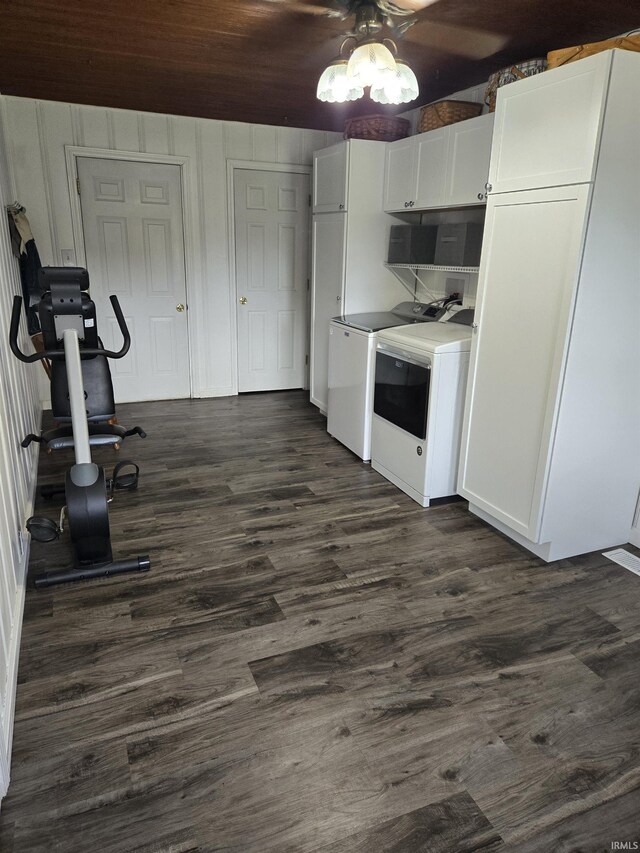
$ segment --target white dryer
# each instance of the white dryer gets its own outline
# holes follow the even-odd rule
[[[432,499],[455,495],[466,382],[470,355],[471,327],[456,322],[424,324],[381,331],[378,335],[374,383],[371,458],[371,466],[424,507],[428,506]]]

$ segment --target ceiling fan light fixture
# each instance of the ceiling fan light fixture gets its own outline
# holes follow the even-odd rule
[[[418,83],[414,73],[405,61],[401,59],[396,59],[397,70],[395,75],[385,77],[379,83],[372,86],[370,92],[371,99],[382,104],[396,104],[407,103],[417,98],[419,93]]]
[[[419,88],[417,79],[415,74],[406,62],[401,59],[396,59],[398,71],[398,78],[400,82],[402,96],[401,103],[407,103],[416,99],[419,94]]]
[[[357,81],[349,77],[347,73],[347,59],[340,58],[333,61],[323,72],[319,80],[317,88],[317,98],[322,101],[333,103],[341,103],[356,100],[364,95],[364,91]]]
[[[347,65],[347,75],[363,88],[367,86],[380,86],[386,81],[387,77],[395,76],[397,69],[396,62],[390,50],[384,45],[374,39],[368,39],[354,48]]]

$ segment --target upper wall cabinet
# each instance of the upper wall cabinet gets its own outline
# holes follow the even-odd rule
[[[519,81],[517,86],[504,86],[497,91],[500,106],[497,110],[489,182],[492,193],[499,193],[591,182],[594,177],[611,61],[608,51],[609,56],[598,55]]]
[[[314,153],[313,168],[313,213],[323,213],[343,211],[347,209],[347,182],[350,146],[341,142]]]
[[[450,206],[458,206],[484,203],[486,199],[486,185],[492,146],[492,140],[494,125],[494,114],[486,114],[474,119],[461,122],[445,128],[449,131],[446,179],[446,204]]]
[[[385,171],[385,211],[390,212],[404,212],[410,210],[477,205],[485,203],[485,185],[488,177],[494,114],[486,114],[476,118],[388,144]]]
[[[407,210],[408,200],[415,198],[416,188],[415,161],[415,137],[410,137],[387,144],[385,163],[384,206],[385,211]]]

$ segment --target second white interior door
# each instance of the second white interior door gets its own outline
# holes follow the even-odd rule
[[[309,175],[272,171],[236,169],[234,173],[234,199],[238,333],[238,392],[300,388],[304,385],[306,344],[306,314],[308,266],[309,220]]]

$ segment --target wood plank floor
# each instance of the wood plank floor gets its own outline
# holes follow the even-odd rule
[[[215,853],[414,853],[610,851],[614,842],[640,842],[640,578],[596,554],[546,565],[469,514],[463,501],[422,509],[326,434],[324,420],[299,391],[228,398],[120,406],[120,422],[146,428],[147,440],[129,439],[121,454],[142,464],[140,489],[117,496],[110,513],[116,555],[151,554],[152,572],[27,593],[10,786],[0,817],[1,853]],[[31,575],[66,564],[65,544],[32,545]],[[61,455],[42,459],[40,483],[58,480],[67,460]],[[104,449],[98,459],[111,467],[115,455]]]

